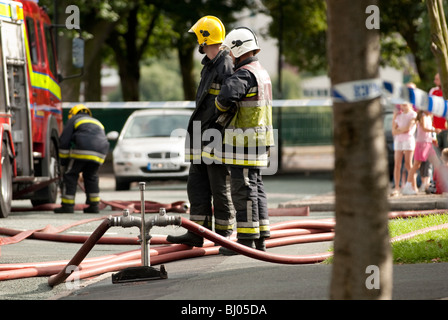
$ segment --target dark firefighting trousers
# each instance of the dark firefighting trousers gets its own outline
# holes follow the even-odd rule
[[[267,199],[260,169],[249,168],[234,166],[229,166],[231,177],[232,199],[236,212],[237,234],[237,239],[253,239],[266,238],[270,236],[270,232],[268,210]]]
[[[75,205],[75,198],[79,176],[82,173],[86,195],[86,204],[92,205],[98,204],[100,200],[99,193],[99,181],[98,172],[100,164],[95,162],[70,159],[69,163],[63,176],[62,195],[62,205]]]
[[[230,176],[226,165],[218,164],[197,164],[191,163],[187,185],[187,189],[190,205],[190,220],[208,229],[213,230],[212,228],[214,225],[214,231],[222,236],[227,237],[231,235],[233,231],[235,222],[235,210],[232,203],[231,197]],[[212,219],[214,215],[214,224]]]

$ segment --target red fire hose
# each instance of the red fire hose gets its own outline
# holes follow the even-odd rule
[[[92,234],[73,258],[69,262],[66,267],[62,270],[55,276],[50,278],[48,282],[52,287],[54,282],[56,284],[60,283],[66,279],[70,273],[74,271],[69,269],[73,266],[78,266],[91,250],[98,241],[110,227],[110,219],[105,219],[100,225]]]
[[[75,256],[69,261],[60,261],[17,264],[0,264],[0,280],[14,279],[26,277],[49,276],[48,283],[53,286],[76,277],[81,279],[106,272],[118,271],[128,267],[141,265],[141,251],[137,250],[106,256],[84,259],[96,243],[138,244],[137,238],[127,239],[116,237],[102,237],[109,227],[109,219],[105,219],[92,235],[86,239],[71,236],[57,235],[53,234],[70,226],[66,226],[56,229],[47,227],[41,230],[53,231],[52,232],[32,231],[24,232],[35,238],[49,240],[51,235],[60,237],[64,241],[84,241],[84,244]],[[321,262],[333,254],[329,252],[318,254],[295,256],[274,254],[260,251],[243,246],[231,240],[226,239],[182,217],[181,222],[183,227],[204,237],[209,240],[204,242],[204,248],[193,248],[183,245],[172,245],[155,247],[150,249],[151,265],[155,265],[171,261],[192,257],[198,257],[218,253],[218,247],[212,245],[216,243],[253,258],[270,262],[286,264],[300,264]],[[271,238],[266,241],[267,248],[298,243],[321,241],[331,241],[334,236],[333,230],[335,226],[335,221],[331,220],[302,220],[281,222],[271,225]],[[433,212],[409,212],[397,214],[391,213],[390,218],[399,217],[410,217],[432,213]],[[154,236],[151,240],[151,244],[167,244],[165,236]],[[14,236],[23,232],[15,230],[13,231],[0,228],[0,234],[7,231]],[[70,271],[77,270],[70,275]]]
[[[125,268],[141,266],[141,260],[139,255],[133,259],[122,259],[118,260],[113,263],[108,262],[100,263],[95,266],[80,268],[65,280],[69,281],[76,279],[82,279],[107,272],[119,271]],[[183,246],[183,248],[178,248],[174,251],[158,255],[151,255],[151,265],[156,265],[168,262],[189,258],[218,254],[219,247],[215,246],[205,246],[201,248],[194,248]],[[245,247],[246,248],[255,251],[261,255],[265,255],[269,257],[263,260],[267,261],[281,263],[292,263],[296,264],[321,262],[332,255],[330,252],[317,255],[291,256],[292,257],[300,257],[292,261],[284,260],[279,262],[278,258],[285,258],[290,257],[285,255],[277,255],[263,252]],[[333,239],[333,234],[315,234],[313,238],[300,236],[292,237],[288,237],[281,241],[273,241],[280,239],[267,240],[267,248],[275,247],[275,246],[314,241],[329,241]],[[225,241],[229,241],[227,245],[233,249],[233,245],[240,245],[236,243],[225,239]],[[60,284],[52,281],[50,285],[55,285]]]

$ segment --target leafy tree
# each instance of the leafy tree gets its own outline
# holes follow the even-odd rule
[[[117,23],[120,14],[111,9],[113,4],[118,8],[123,8],[126,3],[124,0],[115,0],[111,1],[99,0],[90,1],[84,0],[41,0],[39,4],[47,8],[53,22],[59,25],[64,25],[68,16],[65,9],[70,5],[76,5],[80,11],[80,26],[83,32],[83,35],[86,40],[84,76],[81,78],[77,78],[63,81],[61,85],[62,89],[62,96],[65,101],[79,101],[80,84],[82,80],[86,83],[84,94],[87,101],[95,101],[100,100],[101,91],[100,80],[100,73],[103,50],[105,41]],[[71,35],[65,29],[59,28],[57,37],[60,68],[63,74],[74,74],[79,71],[72,69],[71,52]],[[65,36],[60,36],[63,32]]]
[[[433,76],[437,72],[436,63],[430,49],[430,29],[427,10],[424,0],[380,0],[378,4],[381,14],[381,65],[388,65],[405,70],[405,73],[411,73],[409,78],[423,88],[428,89],[433,86]],[[308,71],[312,73],[327,70],[326,35],[327,28],[326,7],[325,0],[262,0],[267,9],[265,12],[274,18],[269,27],[269,36],[279,39],[283,46],[282,52],[286,62],[299,67],[300,72]],[[407,61],[409,54],[413,54],[416,72],[412,72],[410,65]]]
[[[394,42],[386,43],[383,49],[383,58],[386,62],[393,61],[394,57],[403,57],[409,54],[413,55],[418,77],[412,80],[421,87],[427,89],[433,86],[433,76],[437,72],[435,60],[430,49],[430,30],[427,10],[424,0],[383,0],[378,2],[381,13],[381,33],[385,36],[390,36],[394,34],[399,34],[405,41],[405,43]]]
[[[86,83],[85,90],[85,100],[100,100],[100,72],[103,59],[107,59],[118,66],[124,100],[139,100],[140,68],[143,60],[149,56],[162,57],[169,49],[176,48],[182,75],[182,86],[185,99],[191,100],[195,98],[197,84],[193,74],[193,54],[197,47],[196,37],[187,32],[200,17],[207,15],[214,15],[219,17],[227,26],[234,21],[233,14],[240,11],[244,8],[254,6],[254,0],[216,0],[212,1],[192,0],[127,0],[96,0],[92,1],[82,0],[57,0],[58,24],[64,24],[64,10],[69,5],[76,5],[80,8],[81,16],[81,28],[89,35],[86,44],[86,73],[82,80]],[[80,84],[80,79],[65,82],[63,90],[65,100],[77,100]],[[66,51],[61,51],[61,62],[64,70],[70,70],[70,54]],[[53,0],[42,0],[42,4],[46,4],[49,8],[53,8]],[[60,40],[60,48],[68,48],[69,44],[67,40]],[[108,58],[113,51],[113,59]],[[105,48],[105,42],[109,48]]]
[[[427,5],[431,29],[431,49],[436,59],[441,81],[442,90],[444,94],[444,99],[448,99],[448,47],[447,43],[448,39],[448,29],[445,16],[443,1],[439,0],[427,0]]]
[[[326,4],[324,0],[262,0],[263,4],[268,9],[263,12],[273,17],[273,20],[269,27],[269,35],[279,40],[283,46],[283,54],[287,62],[298,67],[302,70],[314,72],[325,70],[327,66],[326,55],[326,32],[327,28],[326,15]]]
[[[233,14],[240,11],[245,8],[255,8],[255,0],[215,0],[211,1],[195,0],[157,0],[153,2],[161,10],[164,15],[172,21],[173,32],[176,31],[176,36],[171,37],[173,47],[177,49],[183,82],[182,82],[185,100],[195,100],[197,84],[193,75],[193,61],[194,51],[197,49],[198,45],[195,35],[187,32],[202,16],[209,15],[217,16],[227,28],[235,21]]]
[[[110,48],[113,50],[121,81],[121,85],[123,100],[128,101],[136,101],[140,100],[139,84],[140,82],[140,68],[141,62],[145,57],[153,55],[160,56],[167,48],[159,44],[167,37],[171,36],[171,29],[161,15],[159,9],[147,1],[139,0],[135,0],[127,3],[126,10],[121,12],[120,21],[110,34],[106,41]]]

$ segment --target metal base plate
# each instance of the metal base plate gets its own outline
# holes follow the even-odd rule
[[[141,281],[145,281],[159,279],[167,279],[168,277],[165,267],[162,264],[160,270],[150,266],[132,267],[123,270],[116,273],[112,275],[112,283],[116,284],[117,283],[121,283]]]

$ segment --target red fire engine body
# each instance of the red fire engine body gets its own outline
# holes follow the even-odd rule
[[[59,169],[58,152],[58,140],[63,127],[61,95],[61,91],[58,81],[58,70],[55,44],[49,16],[35,1],[25,0],[14,1],[2,0],[0,4],[0,92],[1,184],[0,218],[7,217],[11,210],[12,199],[30,199],[33,205],[55,202],[57,197]]]

